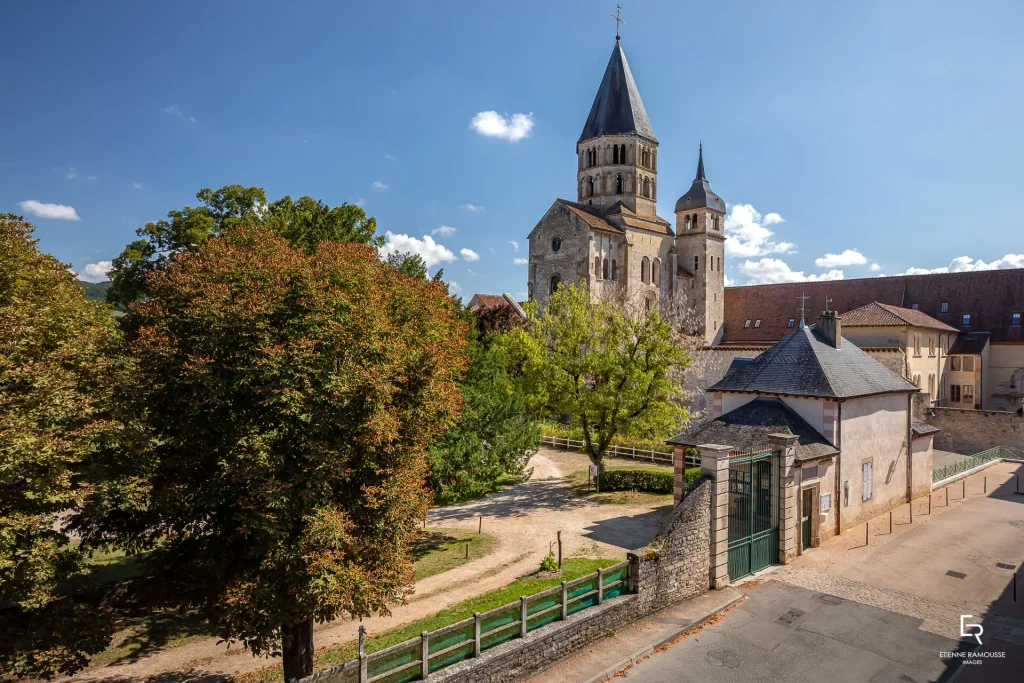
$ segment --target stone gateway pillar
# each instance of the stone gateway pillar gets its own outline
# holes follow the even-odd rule
[[[796,537],[798,530],[798,498],[795,474],[797,468],[795,459],[798,436],[790,434],[772,434],[767,437],[773,448],[779,452],[779,495],[780,501],[779,518],[779,564],[786,564],[796,556]]]
[[[728,564],[728,542],[729,454],[733,447],[725,445],[705,444],[697,447],[701,457],[702,475],[712,480],[711,497],[710,574],[709,578],[710,588],[719,589],[729,585]]]

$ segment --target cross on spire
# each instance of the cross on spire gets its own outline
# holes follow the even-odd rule
[[[808,295],[802,292],[802,296],[796,298],[801,299],[801,326],[803,325],[805,317],[805,308],[807,300],[812,298]]]
[[[620,38],[619,31],[621,25],[625,23],[625,20],[621,19],[621,5],[617,4],[617,8],[616,13],[611,15],[616,23],[616,38],[617,42]]]

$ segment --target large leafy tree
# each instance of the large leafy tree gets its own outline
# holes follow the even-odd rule
[[[405,594],[414,574],[406,547],[427,507],[428,445],[456,421],[460,402],[457,383],[465,367],[465,326],[443,283],[410,278],[381,262],[372,246],[322,241],[310,255],[264,227],[242,226],[230,229],[190,253],[180,253],[147,279],[148,298],[132,305],[137,320],[128,341],[135,382],[123,390],[138,411],[139,430],[148,437],[137,450],[116,452],[106,464],[109,483],[91,502],[77,525],[88,544],[113,542],[132,552],[146,551],[138,591],[149,600],[200,611],[224,638],[241,640],[254,654],[283,652],[286,681],[312,673],[312,622],[382,613]]]
[[[582,430],[587,456],[600,468],[615,435],[655,438],[670,434],[687,415],[681,404],[683,371],[690,359],[675,329],[654,312],[637,311],[606,300],[593,301],[586,287],[559,287],[542,310],[533,301],[527,304],[528,323],[524,328],[504,334],[506,352],[525,380],[531,411],[568,417]]]
[[[71,673],[85,665],[88,655],[103,649],[107,640],[101,613],[60,594],[59,586],[83,568],[84,554],[63,529],[62,514],[79,506],[90,489],[90,469],[95,455],[117,429],[107,416],[112,390],[110,358],[118,336],[108,305],[85,300],[66,264],[38,251],[32,226],[16,215],[0,214],[0,483],[0,670],[20,676],[48,677]]]
[[[503,476],[519,477],[523,474],[529,458],[536,450],[539,439],[539,424],[527,411],[527,396],[498,335],[481,333],[481,321],[465,308],[464,315],[474,323],[468,334],[469,345],[467,351],[470,363],[465,379],[459,386],[465,405],[457,423],[430,447],[432,462],[431,484],[444,500],[456,500],[489,492]]]
[[[173,256],[181,252],[195,251],[210,239],[235,226],[256,223],[265,225],[299,249],[311,254],[320,241],[369,243],[380,247],[382,239],[375,235],[376,221],[356,205],[345,204],[332,208],[321,201],[305,196],[294,202],[289,196],[268,204],[263,188],[228,185],[215,191],[207,188],[197,193],[200,206],[169,211],[167,219],[149,223],[135,231],[140,239],[131,242],[113,262],[111,273],[112,283],[107,295],[109,302],[124,306],[145,296],[147,292],[147,276],[150,271],[165,269]]]

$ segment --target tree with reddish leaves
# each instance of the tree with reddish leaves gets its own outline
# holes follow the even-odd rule
[[[135,411],[136,447],[109,454],[105,464],[108,482],[84,510],[78,526],[88,544],[115,543],[133,553],[147,551],[137,588],[148,601],[200,611],[224,639],[239,640],[256,655],[283,654],[286,681],[312,673],[312,623],[382,613],[407,594],[414,574],[407,546],[427,508],[428,445],[456,421],[460,407],[458,382],[465,369],[466,326],[443,283],[411,278],[379,261],[372,245],[323,242],[308,254],[266,228],[242,226],[228,230],[149,275],[146,299],[131,305],[135,323],[127,338],[131,380],[123,392]]]

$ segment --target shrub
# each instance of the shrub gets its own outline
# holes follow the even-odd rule
[[[674,485],[674,473],[645,469],[610,469],[603,472],[600,477],[600,491],[644,491],[654,493],[672,493]]]
[[[549,552],[542,560],[540,564],[540,570],[543,571],[553,572],[558,570],[558,566],[557,561],[553,552]]]
[[[674,474],[670,472],[659,471],[647,469],[608,469],[603,472],[600,479],[600,491],[641,491],[666,494],[674,491]],[[701,476],[701,467],[693,467],[684,471],[686,489],[689,490]]]

